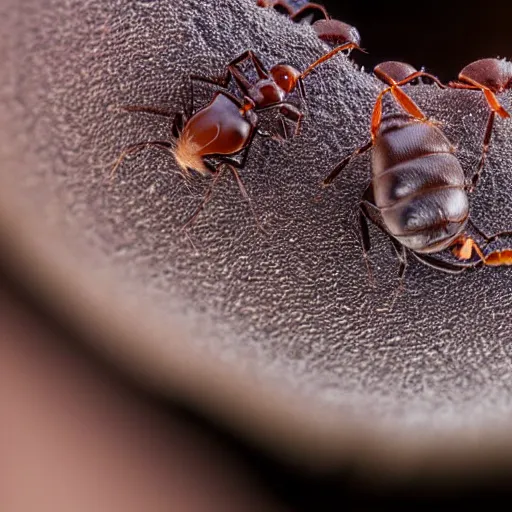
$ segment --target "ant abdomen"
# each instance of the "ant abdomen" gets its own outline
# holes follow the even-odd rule
[[[453,241],[464,229],[469,212],[468,198],[465,189],[465,178],[463,170],[458,160],[453,153],[453,148],[440,129],[429,123],[416,121],[404,116],[395,116],[382,119],[381,131],[374,147],[373,160],[373,191],[375,203],[390,233],[402,244],[410,249],[421,253],[436,252],[450,245]]]

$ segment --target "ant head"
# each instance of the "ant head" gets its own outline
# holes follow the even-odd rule
[[[470,83],[474,85],[481,85],[496,93],[512,87],[512,63],[504,59],[490,58],[481,59],[469,64],[463,68],[459,75],[459,79]]]
[[[283,64],[279,64],[271,67],[270,73],[272,77],[275,82],[281,89],[287,93],[290,93],[296,86],[301,74],[298,70],[289,65]]]

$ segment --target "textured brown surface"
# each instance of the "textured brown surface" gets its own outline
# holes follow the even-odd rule
[[[208,75],[220,72],[224,63],[251,47],[269,66],[281,60],[302,68],[326,50],[309,27],[294,26],[278,15],[255,7],[250,1],[230,2],[179,0],[160,2],[51,1],[1,5],[1,24],[9,28],[11,37],[3,39],[0,113],[4,134],[1,147],[0,208],[2,233],[31,251],[25,279],[44,265],[55,264],[46,297],[65,297],[73,319],[89,329],[99,345],[104,322],[122,334],[106,349],[121,361],[127,357],[143,373],[242,426],[288,442],[290,451],[306,449],[310,458],[355,456],[360,461],[381,451],[382,461],[406,468],[443,452],[446,440],[457,455],[480,456],[473,450],[502,442],[493,432],[507,426],[512,412],[510,403],[512,340],[509,316],[512,296],[511,273],[505,269],[482,270],[457,277],[443,275],[412,261],[406,277],[406,291],[392,304],[398,266],[389,242],[375,231],[371,261],[377,277],[376,288],[370,288],[356,229],[356,208],[369,176],[368,156],[351,165],[320,204],[313,203],[319,182],[340,158],[367,139],[370,110],[380,84],[340,56],[306,79],[309,109],[301,136],[285,145],[256,139],[243,179],[269,235],[261,235],[233,180],[221,182],[210,205],[187,237],[177,232],[208,186],[197,179],[190,187],[179,175],[173,158],[151,150],[124,164],[110,188],[103,183],[108,165],[126,144],[169,135],[167,122],[141,114],[116,114],[111,106],[128,103],[152,104],[181,110],[188,93],[187,74],[193,71]],[[464,171],[470,173],[478,158],[487,109],[479,94],[420,86],[412,92],[426,112],[445,122],[447,135],[458,147]],[[487,167],[472,203],[475,219],[488,232],[511,227],[511,123],[498,121]]]

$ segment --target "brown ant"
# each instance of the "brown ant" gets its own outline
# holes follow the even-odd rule
[[[277,11],[290,17],[291,21],[298,23],[310,23],[320,39],[334,46],[348,42],[352,42],[359,47],[361,41],[360,34],[356,28],[346,23],[331,18],[323,6],[315,3],[307,3],[298,9],[289,1],[283,0],[257,0],[257,5],[261,7],[270,7]]]
[[[477,171],[474,176],[470,190],[474,189],[482,172],[489,147],[496,112],[501,118],[508,118],[510,115],[499,102],[495,95],[512,88],[512,63],[504,59],[486,58],[471,63],[464,67],[458,76],[458,81],[448,83],[451,88],[481,90],[488,104],[491,111],[489,116],[484,136],[482,154]]]
[[[324,187],[330,185],[352,158],[373,148],[372,161],[372,180],[364,193],[360,205],[360,226],[365,260],[370,247],[368,221],[372,222],[390,237],[400,262],[399,277],[402,282],[407,263],[407,250],[421,262],[444,272],[457,273],[480,264],[491,266],[512,265],[512,249],[506,249],[485,255],[480,247],[466,232],[466,227],[469,223],[478,234],[485,239],[486,245],[502,236],[512,235],[510,231],[488,236],[478,229],[469,218],[468,186],[461,166],[455,155],[455,149],[435,122],[428,119],[412,99],[400,87],[421,77],[429,78],[442,88],[446,87],[435,77],[423,71],[417,71],[407,64],[396,62],[384,62],[375,68],[374,73],[389,86],[378,95],[373,111],[371,122],[371,140],[339,163],[323,182]],[[390,92],[406,113],[382,113],[383,98]],[[457,263],[449,263],[434,255],[450,247],[454,255],[461,261]],[[472,260],[476,254],[478,260]]]
[[[343,50],[357,48],[354,43],[346,43],[325,54],[301,72],[288,64],[276,64],[268,72],[255,53],[250,50],[246,51],[227,65],[226,75],[218,80],[191,75],[191,103],[189,115],[179,113],[174,116],[171,132],[175,140],[156,140],[134,144],[125,148],[114,165],[110,174],[112,178],[126,156],[137,154],[147,148],[153,147],[173,154],[178,164],[185,174],[191,169],[203,176],[214,176],[211,185],[200,204],[182,229],[190,226],[211,198],[215,186],[225,170],[231,171],[239,187],[243,197],[251,203],[237,169],[243,169],[246,163],[252,141],[256,133],[265,137],[271,135],[259,129],[257,112],[278,107],[281,114],[281,138],[288,138],[283,116],[296,123],[295,134],[298,134],[303,114],[298,108],[286,101],[289,95],[297,89],[302,99],[305,95],[303,79],[319,65]],[[241,100],[226,90],[217,91],[209,103],[195,112],[193,107],[194,95],[193,82],[197,80],[226,88],[232,78],[244,99]],[[168,111],[158,107],[139,105],[130,105],[121,107],[123,111],[147,113],[171,118],[172,114]],[[249,59],[254,65],[258,79],[252,84],[237,67],[240,63]]]

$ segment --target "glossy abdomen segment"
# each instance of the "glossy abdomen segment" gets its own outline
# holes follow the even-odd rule
[[[181,138],[188,138],[189,142],[197,147],[197,153],[201,156],[216,154],[233,154],[244,148],[248,141],[252,126],[240,112],[240,107],[228,97],[217,93],[211,103],[193,115],[187,123]]]
[[[204,163],[203,157],[213,155],[233,155],[245,148],[250,139],[253,126],[240,111],[240,106],[224,93],[218,91],[209,104],[195,113],[187,122],[176,144],[176,148],[174,152],[175,157],[182,170],[193,169],[204,174],[209,172]]]
[[[440,129],[428,123],[415,121],[399,116],[384,120],[376,141],[373,154],[372,179],[375,204],[379,209],[387,230],[401,243],[412,250],[422,253],[436,252],[448,247],[464,228],[469,212],[468,198],[465,189],[465,176],[459,162],[453,153],[453,148]]]

